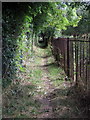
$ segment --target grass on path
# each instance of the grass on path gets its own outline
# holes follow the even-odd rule
[[[80,116],[81,118],[82,112],[81,114],[79,107],[78,109],[78,104],[75,100],[70,97],[72,96],[67,96],[68,88],[68,86],[67,88],[64,80],[65,76],[65,72],[54,63],[54,59],[52,55],[51,54],[50,48],[48,49],[42,49],[34,47],[34,54],[33,58],[30,58],[26,64],[26,66],[25,71],[19,73],[18,77],[12,85],[11,85],[7,88],[3,90],[3,118],[40,118],[40,117],[44,118],[48,117],[47,118],[53,117],[51,118],[71,118]]]

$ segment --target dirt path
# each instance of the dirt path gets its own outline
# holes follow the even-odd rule
[[[75,100],[77,99],[75,99],[70,95],[68,95],[69,87],[70,89],[70,84],[67,82],[63,81],[62,85],[58,89],[52,84],[50,78],[49,80],[48,71],[47,63],[48,59],[44,57],[42,60],[42,64],[43,78],[42,76],[43,83],[45,87],[44,88],[45,93],[46,91],[46,95],[41,97],[40,99],[39,97],[39,101],[40,101],[42,105],[41,104],[40,110],[41,114],[38,115],[37,118],[82,118],[87,117],[84,114],[85,111],[81,109],[78,103],[79,102]]]
[[[46,96],[44,97],[44,96],[39,99],[42,105],[40,108],[40,110],[41,114],[36,117],[41,118],[53,118],[54,115],[53,112],[52,106],[50,106],[50,97],[48,96],[47,98]],[[54,90],[55,89],[51,82],[50,81],[49,77],[48,76],[48,71],[46,66],[44,65],[47,65],[47,58],[44,57],[42,60],[42,65],[43,67],[42,68],[43,74],[42,78],[44,86],[45,93],[48,94]]]
[[[41,57],[36,57],[35,55],[35,61],[28,61],[27,65],[26,66],[26,71],[21,73],[21,79],[17,80],[19,81],[19,84],[15,84],[6,89],[3,95],[3,117],[6,118],[87,118],[87,116],[85,116],[85,109],[82,107],[81,106],[78,100],[76,100],[76,96],[73,95],[73,87],[70,87],[69,81],[65,81],[61,79],[63,73],[62,72],[58,72],[58,66],[56,66],[56,69],[55,68],[55,66],[52,66],[51,62],[48,67],[48,62],[50,57],[46,57],[45,55],[47,54],[45,54]],[[55,71],[54,71],[50,79],[49,66],[52,69],[57,70],[56,72],[60,73],[58,77],[54,75],[53,75]],[[55,82],[59,84],[56,86],[55,87]],[[69,92],[70,89],[70,94]]]

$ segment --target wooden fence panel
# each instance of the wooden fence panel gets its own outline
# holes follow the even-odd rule
[[[74,38],[76,39],[62,38],[56,38],[58,39],[54,39],[53,38],[52,43],[54,54],[55,55],[59,56],[58,58],[58,62],[61,67],[63,68],[66,73],[66,74],[68,77],[69,78],[78,85],[81,85],[84,90],[89,89],[90,89],[90,40],[88,39],[86,40],[82,39],[78,39]]]

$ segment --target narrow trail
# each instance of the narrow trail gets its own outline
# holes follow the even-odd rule
[[[48,72],[48,67],[44,65],[47,65],[47,58],[43,58],[45,59],[42,59],[42,67],[43,65],[42,69],[43,73],[42,79],[45,86],[46,91],[50,92],[55,89],[51,82],[50,81],[52,80],[49,79]]]
[[[53,118],[54,114],[53,113],[53,109],[51,105],[50,107],[50,97],[48,96],[49,97],[44,97],[44,96],[38,100],[41,102],[42,106],[40,108],[40,112],[43,113],[37,116],[39,118]],[[48,76],[48,70],[46,66],[44,65],[47,65],[47,59],[45,56],[42,60],[42,67],[43,65],[42,69],[43,73],[42,79],[44,86],[45,93],[47,94],[51,92],[55,89],[51,82],[50,81],[49,77]]]
[[[63,81],[63,84],[62,82],[61,87],[57,88],[54,86],[49,78],[48,73],[49,75],[47,63],[48,59],[49,58],[45,57],[42,59],[42,64],[40,65],[44,67],[42,67],[43,74],[42,78],[44,86],[44,90],[46,93],[46,95],[41,97],[40,99],[39,97],[39,101],[40,101],[42,105],[41,104],[40,110],[41,114],[38,115],[37,118],[79,118],[83,117],[83,118],[85,117],[83,113],[83,110],[80,111],[79,108],[80,110],[78,102],[73,98],[72,97],[67,95],[68,91],[69,86],[70,88],[70,83]]]
[[[36,54],[34,60],[31,61],[31,58],[28,62],[26,66],[26,71],[21,73],[20,74],[21,79],[18,79],[18,83],[16,84],[14,84],[5,90],[3,96],[3,118],[46,118],[87,118],[84,113],[85,113],[85,109],[82,107],[81,106],[78,100],[76,100],[76,96],[74,96],[72,90],[73,90],[73,86],[71,89],[70,84],[70,82],[64,80],[65,75],[63,75],[62,68],[59,72],[58,70],[59,70],[58,66],[52,64],[53,62],[53,60],[49,60],[50,58],[53,59],[51,55],[49,58],[45,52],[42,56],[36,56]],[[54,71],[53,72],[50,78],[50,70]],[[68,93],[70,89],[71,93],[68,94]],[[40,54],[38,52],[38,54],[36,53],[38,55]]]

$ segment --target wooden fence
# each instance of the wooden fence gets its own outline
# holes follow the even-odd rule
[[[82,87],[84,91],[90,91],[90,39],[80,39],[72,38],[74,39],[68,38],[56,38],[58,39],[53,39],[51,40],[53,51],[53,55],[54,53],[55,58],[59,65],[63,68],[66,73],[66,75],[67,75],[69,79],[70,77],[71,82],[76,84]]]

